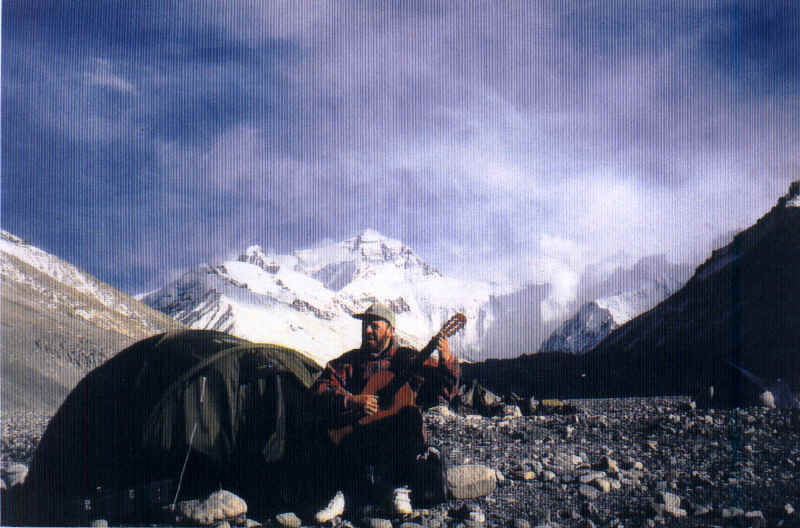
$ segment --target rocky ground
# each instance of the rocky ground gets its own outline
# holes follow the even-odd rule
[[[401,519],[377,512],[364,520],[363,513],[347,510],[331,522],[335,526],[399,527],[405,522],[432,528],[528,527],[546,526],[573,527],[610,526],[800,526],[800,472],[800,416],[796,410],[759,407],[728,410],[693,409],[688,399],[647,399],[570,400],[577,409],[575,413],[517,416],[511,407],[508,415],[493,417],[454,414],[443,409],[429,411],[425,417],[432,443],[448,452],[454,464],[484,466],[481,487],[492,492],[478,498],[452,499]],[[33,419],[16,421],[13,428],[3,423],[3,475],[13,462],[25,462],[32,452],[31,440],[41,433],[41,423]],[[256,518],[265,525],[278,521]],[[283,516],[283,523],[300,522]]]
[[[800,422],[796,411],[761,407],[729,410],[694,410],[687,399],[650,399],[572,400],[578,410],[577,414],[487,418],[474,416],[446,418],[433,413],[426,416],[434,442],[451,451],[455,463],[478,463],[498,469],[504,477],[491,495],[469,502],[484,512],[486,525],[617,526],[799,526],[800,516],[793,510],[800,505]]]
[[[43,413],[32,411],[20,412],[13,416],[8,415],[4,413],[0,418],[0,471],[4,470],[12,463],[27,463],[32,456],[38,442],[45,430],[50,417]]]

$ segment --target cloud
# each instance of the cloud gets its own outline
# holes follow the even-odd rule
[[[200,7],[53,3],[40,10],[13,1],[4,5],[3,88],[3,227],[72,259],[107,279],[137,290],[174,267],[186,267],[257,243],[281,252],[351,236],[369,226],[407,243],[442,272],[507,282],[554,281],[553,310],[574,293],[575,279],[590,265],[625,251],[634,257],[664,252],[677,261],[701,259],[719,234],[751,224],[771,206],[797,173],[799,140],[797,8],[672,5],[655,8],[614,3],[335,3],[204,3]],[[31,203],[40,212],[32,223],[24,204]],[[105,226],[95,235],[83,233],[93,225]]]
[[[92,86],[98,86],[107,88],[128,94],[136,95],[138,91],[134,85],[123,78],[113,73],[109,61],[105,60],[95,60],[93,71],[88,71],[84,72],[84,78],[87,83]]]

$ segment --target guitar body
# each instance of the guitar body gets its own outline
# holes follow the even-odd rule
[[[352,433],[356,427],[362,427],[396,415],[404,408],[415,405],[416,394],[405,381],[398,389],[394,390],[392,386],[397,383],[397,378],[394,372],[386,370],[375,374],[370,378],[361,394],[372,394],[378,396],[379,409],[375,414],[363,416],[355,423],[336,429],[329,430],[329,436],[334,445],[339,445],[343,439]]]
[[[416,395],[408,383],[411,375],[422,367],[423,363],[434,351],[439,337],[450,337],[461,329],[466,324],[466,317],[459,313],[449,319],[440,331],[420,353],[415,365],[404,372],[398,373],[388,370],[378,372],[369,378],[361,394],[371,394],[377,396],[379,409],[375,414],[362,416],[357,422],[339,428],[328,430],[331,441],[338,446],[346,436],[351,435],[354,430],[396,415],[404,408],[415,405]]]

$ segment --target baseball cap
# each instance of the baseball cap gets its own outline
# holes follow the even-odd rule
[[[375,302],[366,309],[363,313],[353,314],[354,318],[365,320],[366,319],[382,319],[386,321],[393,327],[396,325],[396,316],[392,309],[386,304],[379,302]]]

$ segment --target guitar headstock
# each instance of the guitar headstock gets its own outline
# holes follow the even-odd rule
[[[467,319],[465,315],[461,313],[456,313],[444,324],[438,335],[442,337],[449,337],[455,334],[461,330],[465,326]]]

